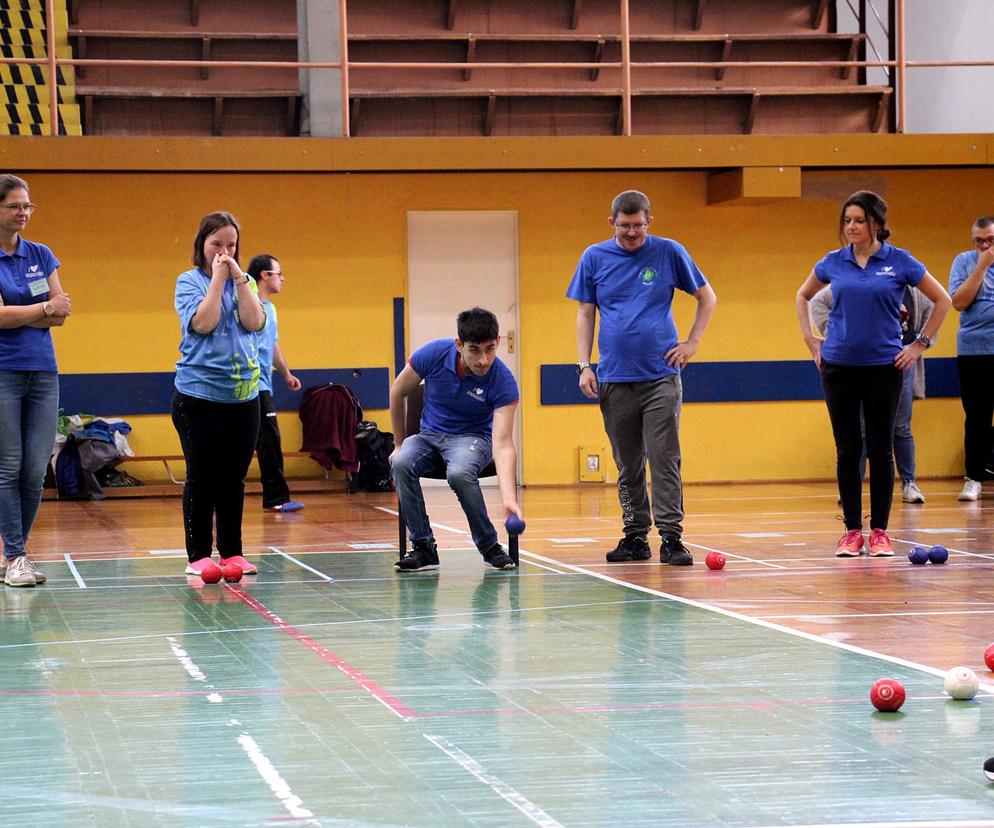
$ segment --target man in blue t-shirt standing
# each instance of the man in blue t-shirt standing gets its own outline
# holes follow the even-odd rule
[[[994,277],[994,215],[978,218],[971,229],[974,250],[961,253],[954,260],[950,271],[949,290],[953,306],[960,314],[960,325],[957,340],[957,363],[965,421],[965,484],[957,499],[963,501],[977,501],[981,496],[986,464],[991,456],[992,440],[991,420],[994,413]]]
[[[511,570],[516,565],[498,541],[497,532],[489,519],[479,483],[480,471],[494,460],[505,515],[522,517],[516,498],[516,453],[513,441],[513,422],[520,394],[512,372],[496,355],[500,337],[497,319],[492,312],[477,307],[458,314],[456,339],[437,339],[416,350],[390,388],[390,413],[396,448],[389,458],[402,516],[411,535],[413,550],[401,550],[402,556],[394,568],[401,573],[439,569],[437,548],[425,506],[420,477],[443,470],[466,515],[474,543],[489,568]],[[418,433],[406,435],[406,401],[424,380],[424,404]]]
[[[256,280],[260,300],[266,315],[266,324],[258,334],[260,426],[256,449],[263,492],[263,508],[267,511],[282,513],[297,511],[305,507],[303,503],[292,500],[284,472],[284,461],[276,408],[273,398],[273,369],[280,374],[290,391],[300,391],[301,381],[291,372],[279,342],[277,310],[271,298],[281,292],[285,281],[280,263],[272,254],[258,254],[250,261],[247,273]]]
[[[681,542],[683,513],[679,422],[682,400],[681,370],[696,352],[717,301],[714,292],[682,244],[646,233],[652,219],[649,199],[637,190],[621,192],[612,202],[610,222],[615,232],[614,238],[589,247],[583,253],[566,295],[579,302],[577,329],[579,388],[586,397],[598,400],[618,471],[618,487],[625,536],[606,557],[609,563],[651,559],[647,537],[654,522],[661,536],[660,561],[672,565],[692,565],[693,557]],[[675,288],[692,295],[698,301],[695,318],[687,339],[680,342],[671,309]],[[596,314],[600,314],[598,345],[600,360],[595,372],[591,362]],[[652,477],[651,512],[645,471],[647,459]]]

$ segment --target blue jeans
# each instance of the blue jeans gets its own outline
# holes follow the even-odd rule
[[[0,536],[3,540],[4,554],[10,560],[25,554],[26,542],[41,501],[45,474],[55,443],[59,401],[58,373],[54,372],[0,371]]]
[[[903,486],[915,480],[915,444],[911,429],[911,423],[913,406],[914,370],[903,371],[902,387],[898,403],[894,434],[894,449],[895,462]]]
[[[444,474],[450,487],[454,491],[467,518],[474,544],[482,554],[498,543],[498,535],[489,518],[479,482],[480,471],[492,460],[492,444],[489,437],[479,434],[452,435],[422,431],[405,439],[393,460],[391,470],[397,493],[401,512],[413,542],[432,543],[434,539],[426,509],[419,477]]]

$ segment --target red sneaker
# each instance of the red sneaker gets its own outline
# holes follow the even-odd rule
[[[847,530],[838,541],[835,555],[838,557],[854,557],[859,556],[864,545],[864,538],[860,529],[855,529],[851,530]]]
[[[193,562],[188,563],[185,569],[185,574],[199,576],[205,567],[213,564],[212,558],[208,556],[197,560]]]
[[[220,558],[220,564],[222,567],[228,564],[234,564],[239,566],[243,569],[243,574],[256,574],[258,569],[241,555],[236,555],[234,556]]]
[[[879,529],[872,529],[869,538],[869,555],[873,557],[889,557],[895,555],[889,538],[885,530]]]

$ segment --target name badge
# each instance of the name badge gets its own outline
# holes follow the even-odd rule
[[[49,284],[47,278],[40,278],[28,283],[31,297],[36,297],[49,291]]]

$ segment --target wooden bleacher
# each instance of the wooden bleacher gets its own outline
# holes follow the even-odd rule
[[[300,95],[297,70],[283,68],[79,66],[77,93],[83,105],[83,121],[87,134],[224,135],[289,136],[298,134]],[[220,2],[205,0],[140,7],[126,0],[73,0],[70,5],[70,36],[78,59],[120,59],[217,61],[297,61],[296,4],[287,0]],[[231,20],[238,20],[239,31],[231,31]]]
[[[495,0],[485,3],[384,0],[356,0],[350,4],[349,24],[351,129],[353,135],[547,135],[612,134],[621,130],[622,78],[618,67],[536,68],[505,69],[460,67],[451,70],[363,67],[363,63],[415,62],[460,63],[620,63],[621,39],[617,4],[601,3]],[[826,0],[773,0],[760,4],[721,0],[661,0],[654,3],[631,2],[631,38],[633,131],[637,134],[787,132],[876,132],[889,127],[891,88],[861,84],[861,73],[832,63],[857,60],[865,54],[865,35],[832,32],[832,13]],[[806,60],[816,65],[800,67],[758,65]],[[686,63],[702,63],[701,67],[641,65]],[[737,67],[706,66],[728,61],[746,63]]]

